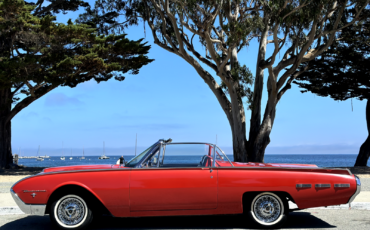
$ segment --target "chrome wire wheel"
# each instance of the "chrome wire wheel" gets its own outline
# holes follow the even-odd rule
[[[256,222],[264,226],[268,226],[273,225],[277,223],[282,219],[284,212],[284,207],[283,203],[280,198],[276,195],[275,194],[266,192],[267,193],[262,193],[256,196],[253,200],[251,206],[251,213]]]
[[[67,195],[59,199],[55,206],[54,210],[54,214],[55,218],[59,225],[60,225],[65,228],[76,228],[83,224],[87,216],[88,211],[87,206],[84,200],[80,197],[76,195]]]

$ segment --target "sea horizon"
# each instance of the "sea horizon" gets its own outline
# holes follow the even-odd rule
[[[294,155],[290,154],[266,154],[264,159],[265,163],[282,163],[305,164],[314,164],[320,167],[353,167],[356,160],[357,154],[298,154]],[[19,163],[27,167],[53,167],[62,166],[92,164],[115,164],[118,160],[120,155],[105,155],[111,158],[104,160],[98,160],[99,156],[95,155],[85,155],[85,159],[79,159],[82,157],[77,155],[73,156],[71,161],[69,155],[65,155],[65,160],[60,159],[61,156],[50,156],[50,158],[46,158],[42,161],[38,161],[34,158],[19,159],[18,165]],[[167,158],[176,163],[195,156],[186,156],[182,155],[180,156],[173,157]],[[123,155],[126,161],[129,161],[135,155]],[[233,162],[233,156],[228,154],[227,157]],[[367,165],[370,166],[370,159]]]

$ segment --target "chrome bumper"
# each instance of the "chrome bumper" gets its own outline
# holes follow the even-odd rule
[[[21,210],[23,212],[27,214],[36,215],[45,215],[45,213],[46,205],[41,205],[25,204],[12,189],[10,191],[13,198]]]
[[[360,192],[361,190],[361,183],[359,178],[355,175],[356,182],[357,186],[356,192],[352,196],[349,201],[348,203],[351,203]]]

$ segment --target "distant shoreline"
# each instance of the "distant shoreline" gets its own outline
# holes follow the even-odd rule
[[[22,177],[30,175],[34,175],[41,172],[44,168],[48,168],[46,167],[24,167],[26,168],[12,169],[1,169],[0,172],[0,176],[22,176]],[[327,167],[330,168],[341,168],[345,169],[346,168],[350,170],[352,174],[358,175],[361,178],[370,178],[370,167]]]

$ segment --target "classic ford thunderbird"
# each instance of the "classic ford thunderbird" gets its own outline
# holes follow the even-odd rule
[[[191,215],[245,214],[247,226],[254,223],[257,227],[274,228],[280,227],[287,218],[288,212],[314,207],[345,204],[353,201],[361,187],[360,180],[347,169],[320,168],[315,165],[301,164],[249,163],[232,162],[217,145],[206,143],[173,143],[169,140],[161,139],[143,152],[127,162],[123,161],[110,165],[89,165],[46,168],[39,174],[25,178],[12,186],[11,193],[19,208],[27,214],[42,215],[49,214],[53,224],[62,229],[82,229],[87,227],[95,216],[107,214],[117,217],[129,217]],[[289,208],[288,202],[294,202],[297,208],[293,210]]]

